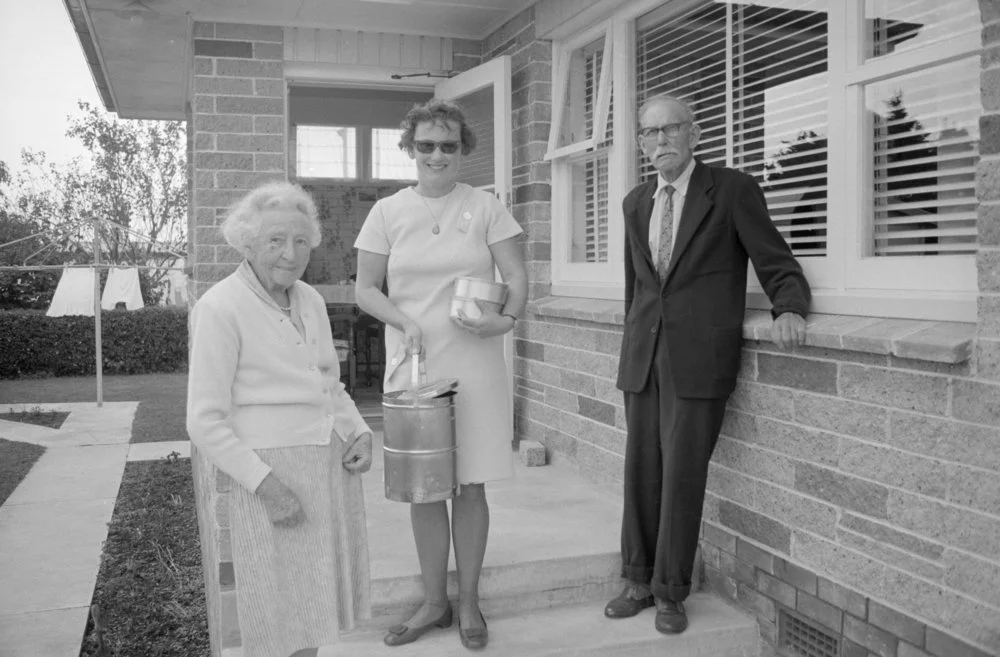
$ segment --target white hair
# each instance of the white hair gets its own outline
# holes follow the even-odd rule
[[[234,204],[221,226],[222,233],[228,244],[241,251],[252,243],[260,234],[263,227],[261,219],[262,211],[272,209],[290,210],[300,212],[309,220],[311,236],[310,245],[314,248],[321,243],[321,227],[317,217],[317,210],[312,197],[297,184],[281,181],[262,184]]]
[[[653,105],[673,103],[679,105],[686,116],[687,120],[693,123],[695,122],[695,114],[692,104],[684,98],[665,93],[661,93],[650,97],[643,102],[639,109],[638,114],[640,121],[648,109]]]

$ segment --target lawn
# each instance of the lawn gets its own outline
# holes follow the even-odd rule
[[[185,416],[187,373],[182,373],[163,374],[103,376],[104,401],[140,401],[133,423],[131,443],[186,440]],[[96,377],[59,377],[39,379],[0,380],[0,410],[4,410],[3,403],[27,403],[96,402]]]
[[[0,413],[0,420],[4,420],[24,423],[56,429],[59,429],[69,414],[68,412],[52,411],[45,411],[37,407],[25,410]]]
[[[14,490],[27,475],[33,465],[45,451],[45,447],[23,442],[11,441],[0,438],[0,505],[2,505]]]
[[[124,657],[128,656],[201,657],[210,654],[202,569],[190,459],[169,458],[164,460],[127,463],[106,540],[92,603],[99,608],[100,632],[95,632],[93,618],[88,623],[86,636],[80,653],[81,657]],[[106,652],[99,651],[99,638]]]

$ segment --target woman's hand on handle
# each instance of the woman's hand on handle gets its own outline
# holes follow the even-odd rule
[[[306,518],[300,502],[294,492],[282,483],[273,472],[268,474],[258,487],[255,493],[260,497],[270,521],[275,527],[292,528],[302,523]]]
[[[403,345],[405,346],[407,354],[419,354],[422,349],[422,332],[419,326],[411,320],[407,319],[402,325],[403,333]]]

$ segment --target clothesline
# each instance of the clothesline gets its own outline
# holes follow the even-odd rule
[[[140,266],[103,263],[99,264],[46,265],[24,266],[19,266],[15,265],[7,266],[0,266],[0,271],[28,271],[61,270],[71,268],[97,268],[102,269],[125,268],[132,268],[140,270],[184,271],[185,267],[145,266]]]
[[[37,237],[46,236],[60,232],[64,232],[71,229],[77,228],[83,225],[92,223],[93,219],[79,219],[54,226],[46,230],[11,241],[0,245],[0,249]],[[154,245],[168,245],[169,243],[154,239],[133,230],[113,220],[99,217],[96,220],[102,224],[107,223],[111,224],[131,235]],[[183,258],[185,255],[164,248],[165,252],[178,258]],[[30,255],[26,260],[36,255],[47,246]]]

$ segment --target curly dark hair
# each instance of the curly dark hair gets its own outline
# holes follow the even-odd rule
[[[415,105],[406,115],[400,125],[403,132],[399,144],[399,148],[412,153],[414,146],[414,137],[416,128],[419,124],[428,122],[443,125],[450,121],[458,123],[460,127],[461,141],[462,146],[461,151],[462,155],[467,155],[473,151],[477,142],[475,134],[469,126],[464,112],[459,105],[451,101],[434,98],[426,103]]]

